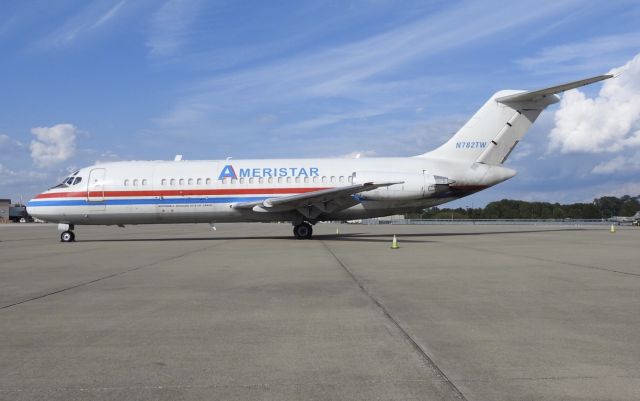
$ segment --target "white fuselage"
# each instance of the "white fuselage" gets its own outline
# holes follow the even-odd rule
[[[377,190],[380,196],[360,199],[348,208],[319,216],[316,220],[347,220],[381,216],[418,210],[468,195],[510,178],[515,172],[504,167],[464,162],[456,162],[425,157],[404,158],[231,160],[213,161],[147,161],[119,162],[99,164],[78,170],[70,184],[55,187],[37,196],[28,203],[28,212],[33,216],[47,221],[71,224],[86,225],[211,222],[270,221],[295,221],[295,212],[267,213],[249,209],[236,209],[234,205],[277,197],[351,185],[363,177],[405,182]],[[435,175],[445,177],[455,182],[448,191],[436,193],[416,192],[416,185],[408,177],[431,177]],[[419,196],[405,196],[410,193],[425,193]]]
[[[319,221],[360,219],[416,211],[463,197],[509,179],[517,173],[513,170],[502,166],[542,111],[560,99],[554,94],[614,77],[607,74],[529,92],[509,90],[494,93],[475,114],[446,143],[427,153],[407,158],[227,160],[223,161],[147,161],[104,163],[81,169],[65,179],[63,183],[38,195],[27,204],[28,213],[43,220],[60,223],[61,241],[71,243],[75,238],[73,226],[87,224],[110,225],[161,223],[269,221],[292,221],[296,238],[311,238],[313,224]]]

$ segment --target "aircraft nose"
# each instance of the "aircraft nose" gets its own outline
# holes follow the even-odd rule
[[[37,203],[39,198],[42,198],[44,193],[40,193],[27,202],[26,207],[27,212],[30,216],[37,217],[38,217],[38,212]]]

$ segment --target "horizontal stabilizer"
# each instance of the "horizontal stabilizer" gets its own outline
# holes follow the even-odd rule
[[[536,102],[543,98],[563,92],[567,90],[573,89],[611,78],[614,76],[610,74],[601,75],[585,79],[562,84],[535,91],[526,92],[500,97],[496,99],[496,101],[504,104],[527,103]]]

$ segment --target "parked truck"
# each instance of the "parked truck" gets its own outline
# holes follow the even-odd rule
[[[26,206],[22,205],[13,205],[15,206],[10,206],[9,211],[9,219],[13,222],[20,223],[24,223],[29,222],[33,220],[29,214],[27,213]]]

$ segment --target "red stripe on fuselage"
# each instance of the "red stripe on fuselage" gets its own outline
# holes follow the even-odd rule
[[[102,191],[91,191],[88,196],[86,191],[78,192],[61,192],[43,193],[36,196],[35,199],[52,198],[81,197],[91,196],[94,197],[102,196],[107,197],[134,197],[157,196],[187,196],[210,195],[239,195],[274,194],[293,194],[304,193],[328,189],[333,187],[315,187],[311,188],[305,187],[299,188],[247,188],[225,189],[206,189],[184,190],[160,190],[104,191],[104,196]]]

